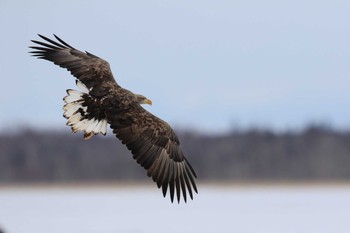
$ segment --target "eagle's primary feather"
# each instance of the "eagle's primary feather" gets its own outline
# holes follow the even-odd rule
[[[133,93],[117,84],[110,69],[108,62],[88,52],[82,52],[71,46],[55,35],[56,41],[43,36],[39,35],[46,42],[31,40],[36,46],[30,46],[32,55],[38,58],[47,60],[68,70],[77,80],[77,85],[83,91],[68,90],[65,98],[64,115],[68,120],[67,125],[72,127],[73,132],[84,131],[84,137],[87,139],[98,133],[106,134],[107,123],[112,128],[113,132],[132,153],[135,160],[146,169],[148,174],[162,191],[165,197],[168,188],[172,202],[175,196],[179,203],[181,195],[186,203],[188,193],[193,200],[193,191],[197,192],[195,181],[196,174],[182,152],[178,138],[170,126],[165,122],[144,109],[140,104],[151,102],[144,97]]]

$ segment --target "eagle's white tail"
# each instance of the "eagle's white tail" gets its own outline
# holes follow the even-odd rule
[[[77,86],[83,91],[72,90],[72,89],[67,90],[68,95],[63,98],[64,102],[66,103],[63,108],[64,112],[64,117],[68,119],[67,124],[69,126],[71,126],[73,132],[82,131],[84,132],[84,138],[88,139],[95,135],[99,133],[105,135],[107,131],[107,120],[104,118],[101,119],[100,113],[96,115],[96,113],[88,110],[93,107],[96,111],[96,106],[90,106],[95,103],[92,96],[88,95],[89,91],[86,86],[78,80],[76,82]]]

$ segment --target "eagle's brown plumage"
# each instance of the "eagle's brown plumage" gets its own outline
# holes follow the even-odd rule
[[[64,115],[68,120],[68,124],[74,132],[81,130],[85,132],[85,138],[89,138],[98,133],[106,134],[105,128],[108,123],[116,135],[127,147],[132,152],[134,160],[147,170],[147,174],[157,183],[158,188],[162,187],[164,197],[169,187],[171,201],[173,201],[175,193],[179,203],[182,192],[185,203],[188,193],[193,200],[193,191],[198,192],[194,180],[196,174],[182,152],[178,138],[170,126],[164,121],[155,116],[140,106],[140,102],[137,95],[119,86],[113,77],[108,62],[90,53],[77,50],[55,35],[57,41],[38,35],[47,42],[32,40],[37,46],[29,46],[34,50],[30,52],[38,58],[50,61],[57,65],[70,71],[73,76],[77,78],[77,83],[84,91],[67,90],[68,96],[65,97]]]

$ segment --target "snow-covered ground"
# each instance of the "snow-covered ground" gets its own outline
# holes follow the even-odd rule
[[[236,186],[209,186],[201,185],[199,192],[194,201],[190,201],[186,204],[171,203],[168,198],[163,199],[161,191],[152,186],[120,186],[106,187],[100,186],[90,187],[72,187],[0,188],[0,228],[6,233],[138,233],[146,232],[159,233],[199,232],[218,233],[228,232],[247,233],[346,233],[350,232],[350,185],[332,186]]]

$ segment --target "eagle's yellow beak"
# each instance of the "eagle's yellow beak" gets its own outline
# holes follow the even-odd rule
[[[146,99],[144,102],[146,103],[144,104],[147,104],[152,105],[152,101],[150,99]]]

